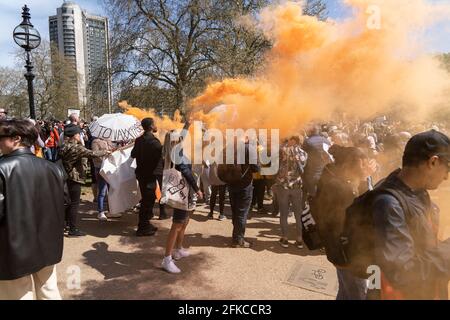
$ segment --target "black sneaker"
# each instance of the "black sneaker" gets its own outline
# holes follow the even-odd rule
[[[208,215],[208,219],[212,220],[213,218],[214,220],[214,216],[213,213],[209,213]]]
[[[159,216],[159,220],[166,220],[170,218],[165,214],[166,215],[161,215]]]
[[[227,219],[225,215],[224,216],[223,214],[219,215],[219,219],[218,217],[219,221],[223,221]]]
[[[149,229],[145,229],[143,230],[138,230],[136,231],[136,235],[137,237],[141,237],[154,236],[157,230]]]
[[[284,248],[288,248],[289,247],[289,243],[287,239],[282,239],[284,238],[280,239],[280,241],[279,241],[281,246]]]
[[[233,248],[248,248],[252,247],[252,243],[248,242],[244,240],[240,242],[233,242],[232,245]]]
[[[86,236],[86,233],[78,229],[72,229],[74,230],[69,230],[68,233],[68,237],[81,237]]]

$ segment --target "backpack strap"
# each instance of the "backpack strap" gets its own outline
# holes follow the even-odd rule
[[[248,172],[250,168],[250,165],[248,165],[247,169],[245,171],[241,176],[241,179],[243,179],[246,175]]]
[[[395,189],[391,188],[383,188],[379,190],[377,190],[377,195],[386,194],[388,194],[394,197],[400,204],[402,208],[405,213],[405,217],[409,217],[410,215],[410,208],[408,202],[405,198],[404,194],[401,192]]]

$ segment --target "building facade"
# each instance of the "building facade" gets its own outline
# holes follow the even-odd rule
[[[57,8],[57,14],[49,17],[49,27],[50,41],[53,47],[57,49],[61,55],[65,57],[65,62],[70,64],[73,68],[74,72],[71,77],[73,82],[73,89],[76,93],[77,101],[77,106],[68,106],[68,109],[75,107],[82,109],[84,117],[96,114],[110,112],[111,108],[111,88],[109,46],[108,19],[100,16],[92,15],[82,10],[75,2],[64,2],[60,8]]]

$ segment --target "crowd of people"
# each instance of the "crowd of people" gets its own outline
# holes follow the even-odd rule
[[[173,164],[170,156],[176,141],[170,141],[168,132],[164,141],[158,140],[155,119],[145,118],[141,122],[144,133],[134,141],[118,142],[92,137],[85,123],[74,114],[66,121],[36,121],[24,119],[9,119],[5,110],[0,109],[0,177],[0,298],[21,299],[33,296],[33,284],[38,299],[61,299],[57,286],[55,266],[61,261],[64,231],[68,237],[81,237],[86,234],[79,228],[79,208],[82,185],[86,183],[86,174],[90,173],[100,222],[122,215],[109,213],[107,207],[108,184],[100,174],[103,159],[125,144],[134,143],[130,157],[137,159],[135,172],[142,198],[138,206],[139,215],[136,237],[154,236],[158,229],[151,222],[158,191],[163,184],[164,168],[173,167],[179,171],[190,189],[188,210],[173,209],[172,222],[161,266],[169,273],[181,273],[175,261],[190,256],[183,242],[189,219],[197,203],[202,200],[209,206],[209,218],[214,219],[218,196],[218,220],[226,221],[225,204],[228,194],[233,228],[230,243],[233,248],[250,248],[253,244],[245,239],[246,221],[256,215],[280,216],[280,247],[287,248],[291,245],[303,250],[305,227],[302,217],[308,209],[315,221],[323,250],[329,261],[336,266],[339,284],[338,299],[446,299],[450,268],[450,239],[442,242],[438,239],[438,209],[431,201],[427,190],[435,190],[448,178],[450,155],[450,142],[445,124],[409,125],[384,119],[362,123],[355,121],[310,125],[309,129],[287,138],[280,145],[279,172],[272,176],[261,175],[261,165],[250,160],[249,141],[245,142],[245,164],[227,166],[207,161],[193,166],[183,154],[181,163]],[[370,265],[378,265],[382,271],[380,288],[369,290],[368,279],[357,270]],[[296,217],[296,233],[295,244],[288,239],[290,216]],[[168,219],[167,206],[159,202],[159,219]],[[362,244],[367,244],[363,254],[370,257],[359,265]],[[355,221],[366,222],[354,229]]]

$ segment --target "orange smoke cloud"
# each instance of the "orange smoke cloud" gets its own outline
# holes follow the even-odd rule
[[[180,129],[184,126],[180,112],[177,110],[172,118],[165,116],[160,117],[154,109],[142,109],[129,105],[126,101],[122,101],[118,103],[120,108],[124,110],[124,114],[135,116],[137,119],[141,120],[145,118],[153,118],[158,129],[159,135],[161,142],[166,132],[172,130],[176,129]]]
[[[354,16],[344,21],[320,21],[313,17],[303,15],[301,3],[291,2],[265,8],[260,14],[257,25],[274,44],[267,56],[265,67],[261,73],[251,78],[228,79],[210,84],[202,94],[190,102],[194,111],[207,111],[219,104],[235,105],[238,109],[237,116],[225,124],[230,128],[280,128],[285,135],[295,133],[310,120],[329,120],[336,110],[360,117],[370,117],[399,105],[409,107],[411,117],[420,117],[445,98],[443,93],[450,83],[448,75],[434,58],[424,52],[425,43],[421,37],[420,31],[434,23],[449,16],[449,5],[437,4],[432,5],[423,0],[345,0],[346,4],[354,7]]]

